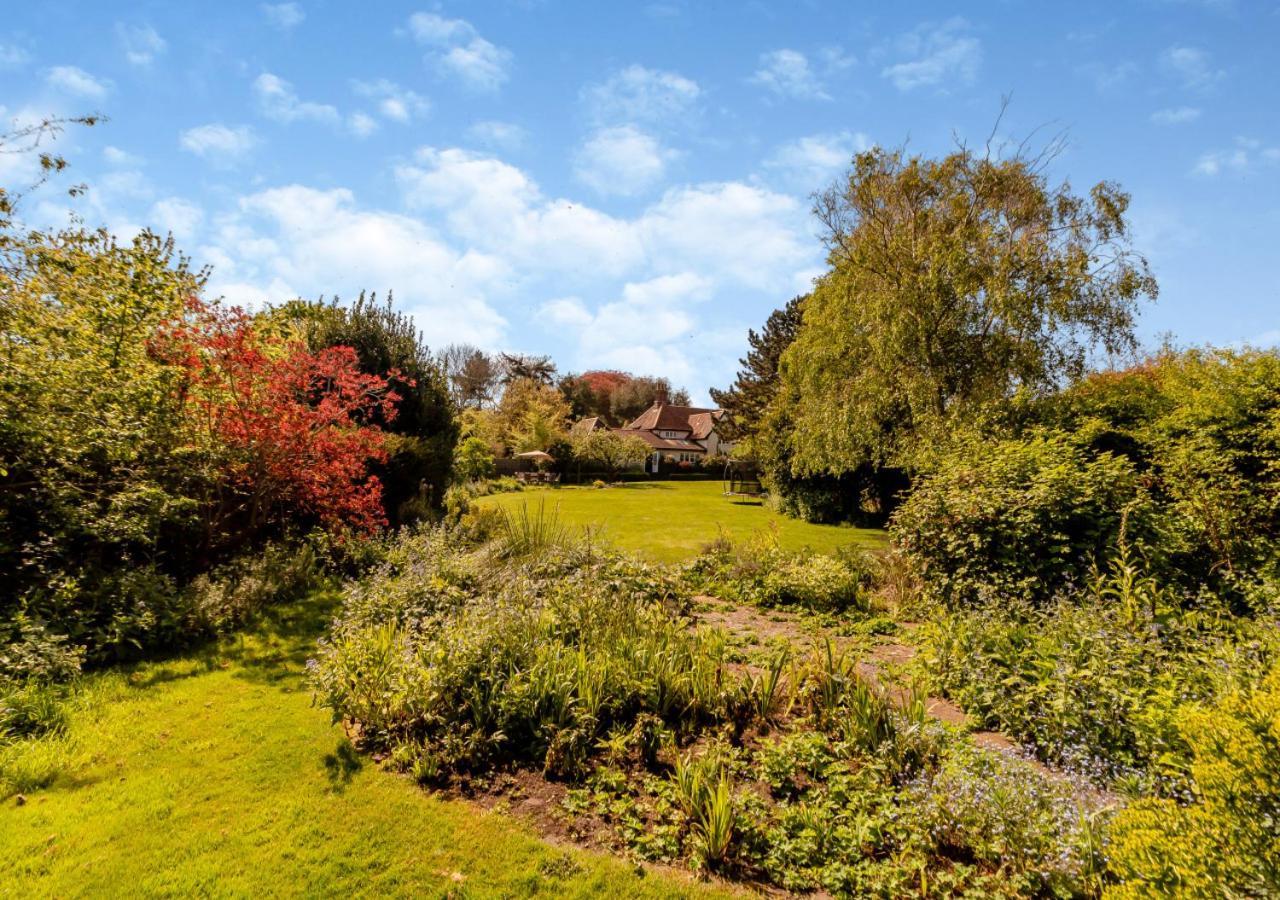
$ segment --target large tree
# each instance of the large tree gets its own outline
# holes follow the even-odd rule
[[[502,374],[498,361],[492,356],[469,344],[449,344],[440,351],[438,358],[445,374],[454,403],[459,409],[472,408],[479,409],[489,407],[495,402]]]
[[[507,386],[494,417],[494,426],[503,449],[516,453],[534,450],[547,451],[552,445],[564,440],[568,428],[569,405],[555,388],[536,378],[523,378],[512,382]]]
[[[724,430],[725,435],[738,439],[748,438],[758,430],[768,407],[777,393],[780,379],[780,365],[782,354],[796,339],[802,320],[802,305],[807,295],[792,298],[783,308],[771,312],[761,331],[748,330],[748,354],[739,360],[741,367],[732,385],[726,391],[712,388],[710,393],[714,403],[729,413]]]
[[[780,404],[787,412],[786,455],[792,474],[845,474],[863,464],[912,466],[922,448],[988,404],[1021,390],[1046,391],[1083,372],[1092,352],[1120,353],[1134,347],[1133,328],[1138,302],[1157,293],[1144,259],[1132,249],[1125,217],[1130,197],[1112,182],[1099,182],[1082,198],[1065,183],[1051,186],[1045,171],[1053,155],[999,159],[962,148],[939,160],[877,148],[857,155],[847,178],[818,197],[815,210],[824,227],[829,269],[804,305],[804,325],[783,358]]]
[[[678,405],[688,405],[690,401],[686,390],[674,388],[669,380],[663,377],[639,376],[615,370],[591,370],[578,375],[566,375],[559,380],[558,387],[570,406],[575,419],[596,415],[611,425],[618,426],[633,420],[658,399]]]

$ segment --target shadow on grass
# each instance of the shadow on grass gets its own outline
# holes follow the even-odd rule
[[[330,785],[330,789],[340,794],[352,780],[353,776],[363,767],[363,761],[350,741],[346,738],[342,738],[338,743],[334,752],[326,754],[321,759]]]
[[[266,609],[251,628],[211,650],[218,655],[220,665],[233,664],[237,666],[236,677],[259,683],[273,684],[302,677],[307,659],[314,655],[317,640],[323,633],[339,603],[339,594],[331,589],[314,592],[299,600]]]

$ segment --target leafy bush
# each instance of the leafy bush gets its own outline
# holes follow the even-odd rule
[[[1280,640],[1273,622],[1234,619],[1214,605],[1189,610],[1143,575],[1136,576],[1119,564],[1087,590],[1045,606],[1009,602],[953,611],[937,610],[919,630],[924,645],[919,664],[939,689],[981,722],[1033,746],[1044,759],[1076,768],[1105,783],[1124,778],[1163,792],[1184,791],[1187,747],[1177,727],[1179,705],[1189,699],[1209,699],[1236,682],[1248,683],[1280,656]]]
[[[454,476],[456,481],[469,482],[490,478],[494,473],[495,464],[493,455],[487,443],[482,438],[473,435],[460,442],[454,454]]]
[[[1212,704],[1183,706],[1177,718],[1179,731],[1190,750],[1191,801],[1183,804],[1170,799],[1142,799],[1120,812],[1110,829],[1108,849],[1112,874],[1119,882],[1107,895],[1119,897],[1180,896],[1274,896],[1280,893],[1280,667],[1275,667],[1257,689],[1241,689],[1225,694]]]
[[[893,538],[903,555],[915,566],[927,595],[950,603],[972,603],[995,597],[1041,602],[1075,582],[1094,564],[1105,565],[1123,536],[1137,546],[1159,546],[1153,503],[1131,461],[1106,453],[1091,457],[1062,435],[1042,435],[1023,441],[963,441],[942,457],[935,471],[921,480],[893,518]]]
[[[866,561],[854,555],[831,556],[811,553],[794,553],[781,550],[774,539],[759,538],[738,546],[723,539],[708,546],[701,555],[684,569],[685,578],[694,589],[764,606],[792,605],[816,611],[832,611],[850,609],[866,612],[869,608],[869,575]]]
[[[394,524],[408,523],[439,513],[454,464],[453,453],[458,431],[444,373],[431,354],[411,316],[394,308],[390,293],[384,302],[362,292],[352,304],[293,301],[267,315],[299,324],[310,350],[318,353],[332,347],[351,347],[362,373],[386,377],[397,398],[393,417],[377,411],[364,420],[395,436],[387,442],[388,457],[374,469],[382,484],[385,513]],[[487,472],[465,477],[483,477]]]

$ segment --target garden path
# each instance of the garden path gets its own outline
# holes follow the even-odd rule
[[[758,645],[769,646],[784,642],[799,654],[828,638],[837,650],[857,656],[857,672],[871,683],[883,687],[899,699],[906,694],[906,689],[896,677],[899,670],[915,656],[916,649],[913,645],[861,635],[847,635],[821,623],[812,617],[781,609],[765,610],[749,604],[737,603],[709,595],[699,595],[694,598],[697,622],[724,630],[740,645]],[[1048,767],[1032,758],[1015,742],[999,732],[975,729],[969,736],[976,746],[1026,759],[1047,773],[1054,774]],[[968,718],[964,711],[951,701],[940,697],[928,697],[926,701],[926,712],[938,721],[961,727],[967,724]],[[745,667],[754,672],[762,671],[761,660],[746,662]],[[909,631],[912,627],[909,623],[901,626]]]

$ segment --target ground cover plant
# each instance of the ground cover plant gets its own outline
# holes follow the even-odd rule
[[[593,527],[605,539],[624,550],[633,551],[653,561],[666,563],[690,560],[720,534],[739,543],[755,535],[776,534],[778,545],[789,552],[807,548],[826,553],[848,546],[876,547],[885,543],[885,534],[880,529],[817,525],[788,518],[757,502],[724,496],[720,480],[696,481],[641,482],[610,486],[602,490],[586,487],[531,488],[522,494],[482,499],[480,506],[491,504],[513,511],[526,504],[536,506],[539,497],[556,510],[561,521],[573,527]]]
[[[1067,787],[1014,760],[990,760],[927,716],[921,696],[896,697],[859,673],[854,659],[828,642],[792,658],[780,654],[759,668],[738,662],[723,633],[694,624],[684,580],[618,554],[556,522],[544,509],[472,520],[471,532],[441,526],[402,535],[373,575],[347,589],[345,603],[310,670],[319,699],[357,738],[357,744],[428,785],[484,786],[504,772],[532,771],[572,787],[564,805],[569,814],[605,822],[616,845],[640,856],[798,889],[824,888],[842,893],[919,891],[1088,892],[1096,889],[1095,812]],[[1010,822],[994,839],[990,822]]]

